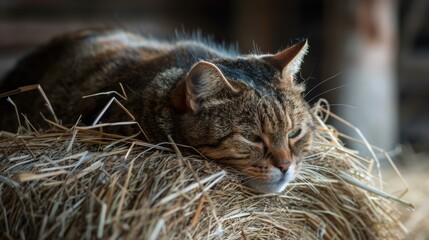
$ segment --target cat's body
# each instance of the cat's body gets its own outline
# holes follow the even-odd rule
[[[209,158],[237,169],[243,174],[245,182],[261,192],[280,192],[296,175],[303,155],[311,143],[313,122],[308,105],[301,97],[302,87],[294,82],[294,76],[298,69],[308,44],[303,42],[275,55],[254,55],[242,56],[213,48],[201,43],[192,41],[180,41],[173,43],[164,43],[146,39],[142,36],[122,31],[84,31],[59,37],[22,60],[4,80],[0,93],[30,84],[39,83],[45,91],[58,117],[66,124],[73,124],[82,113],[84,124],[90,124],[111,96],[100,96],[82,99],[82,96],[115,90],[120,92],[119,83],[124,85],[129,100],[122,102],[142,126],[150,141],[155,143],[167,140],[167,135],[171,135],[175,141],[195,147]],[[123,112],[117,111],[106,115],[103,121],[129,120]],[[37,116],[40,109],[33,109],[27,105],[19,109],[26,113],[29,119]],[[10,123],[11,119],[3,118],[3,126]],[[122,132],[127,132],[128,126],[122,126]],[[43,105],[37,102],[29,105]]]

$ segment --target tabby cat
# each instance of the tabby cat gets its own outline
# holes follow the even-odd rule
[[[73,124],[82,114],[82,123],[90,125],[106,103],[106,97],[81,98],[86,95],[114,90],[122,83],[129,98],[122,102],[141,125],[151,143],[166,141],[169,134],[177,142],[194,147],[210,159],[238,170],[244,183],[260,192],[269,193],[283,191],[289,182],[293,180],[300,168],[303,156],[311,144],[314,125],[314,120],[302,95],[305,88],[294,80],[308,47],[306,40],[300,42],[276,54],[260,54],[241,55],[198,41],[188,41],[162,42],[148,39],[140,35],[120,30],[86,30],[60,36],[23,59],[3,80],[0,93],[26,85],[39,83],[46,93],[58,117],[66,124]],[[24,99],[16,102],[20,110],[32,119],[37,117],[41,108],[36,106],[43,106],[42,100],[33,99],[29,101]],[[120,110],[108,115],[103,121],[114,121],[124,115]],[[1,127],[12,124],[4,113]],[[2,98],[1,108],[6,109],[6,99]],[[127,132],[129,127],[123,125],[120,131]]]

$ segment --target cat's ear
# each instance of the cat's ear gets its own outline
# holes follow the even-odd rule
[[[302,61],[304,56],[307,52],[308,48],[308,44],[307,40],[295,44],[288,48],[276,54],[262,58],[277,68],[282,72],[282,82],[279,83],[279,88],[285,88],[293,84],[294,79],[295,75],[299,72]]]
[[[173,106],[182,112],[196,112],[200,106],[199,105],[200,100],[206,100],[208,99],[220,91],[226,89],[235,93],[239,93],[239,89],[231,85],[231,84],[216,65],[212,63],[204,61],[200,61],[193,66],[184,79],[176,88],[173,92],[172,95]]]

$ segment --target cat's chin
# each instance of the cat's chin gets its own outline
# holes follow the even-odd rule
[[[296,169],[295,165],[292,165],[286,173],[270,181],[251,180],[246,183],[248,186],[261,193],[279,193],[285,190],[285,189],[294,178],[296,174]]]

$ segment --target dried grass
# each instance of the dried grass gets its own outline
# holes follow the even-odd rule
[[[0,230],[2,238],[41,239],[75,238],[97,239],[299,239],[402,239],[406,232],[399,219],[398,206],[412,208],[410,204],[382,191],[381,171],[375,151],[380,149],[371,147],[363,137],[359,140],[372,150],[372,158],[366,159],[359,156],[357,152],[344,147],[339,139],[339,133],[325,123],[328,116],[337,118],[322,101],[313,109],[319,122],[316,132],[315,144],[305,160],[299,178],[281,194],[257,194],[239,182],[232,170],[222,168],[183,146],[177,145],[172,141],[155,145],[136,139],[137,135],[127,137],[104,133],[100,129],[100,125],[85,127],[66,127],[47,119],[53,128],[48,131],[38,132],[29,127],[16,133],[0,132]],[[133,124],[132,120],[121,124]],[[183,155],[178,148],[188,153]],[[345,121],[346,125],[358,130]]]

